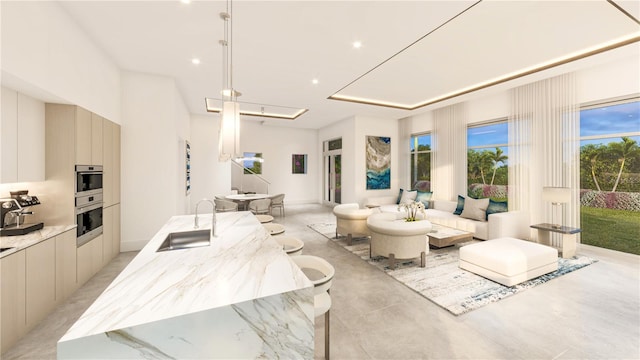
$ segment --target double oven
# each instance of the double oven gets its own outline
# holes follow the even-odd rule
[[[77,231],[77,248],[100,235],[103,231],[103,167],[98,165],[93,166],[87,165],[76,165],[75,170],[75,208]]]

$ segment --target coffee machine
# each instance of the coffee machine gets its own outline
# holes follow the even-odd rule
[[[24,221],[25,215],[32,215],[33,213],[29,208],[40,203],[37,197],[28,195],[28,190],[15,191],[10,193],[11,198],[5,199],[0,199],[0,236],[9,236],[24,235],[43,228],[43,223],[35,223],[29,224]]]

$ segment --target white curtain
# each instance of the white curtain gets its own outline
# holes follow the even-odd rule
[[[511,108],[509,120],[509,142],[511,146],[509,152],[509,210],[520,210],[526,212],[530,224],[560,222],[566,226],[579,227],[579,105],[576,99],[575,75],[571,73],[530,84],[511,90]],[[552,204],[541,201],[542,190],[544,186],[567,187],[572,190],[572,202],[560,206],[556,219],[552,219]],[[537,240],[537,231],[531,231],[531,238]],[[559,246],[559,238],[553,238],[554,245]]]
[[[458,194],[466,196],[467,192],[467,111],[465,103],[461,103],[442,108],[434,111],[434,130],[432,140],[433,149],[432,153],[431,188],[436,199],[451,200],[456,200]]]

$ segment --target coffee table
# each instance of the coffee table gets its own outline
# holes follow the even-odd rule
[[[429,239],[429,245],[436,248],[448,247],[458,243],[467,242],[473,240],[473,233],[456,229],[441,225],[433,224],[432,232],[428,233],[427,235]]]

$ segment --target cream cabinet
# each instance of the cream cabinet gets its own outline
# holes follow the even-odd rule
[[[60,303],[70,296],[78,287],[77,282],[77,277],[76,232],[75,230],[71,230],[56,236],[55,241],[56,251],[55,255],[56,263],[56,303]]]
[[[103,213],[103,254],[105,265],[120,253],[120,204],[116,204],[109,207],[104,208]]]
[[[91,129],[92,133],[91,138],[91,163],[86,165],[103,165],[103,119],[101,116],[91,113]]]
[[[25,251],[26,255],[26,319],[27,329],[31,329],[51,311],[54,307],[56,302],[55,295],[56,275],[55,271],[56,267],[55,260],[55,239],[49,239],[27,248]]]
[[[72,108],[75,114],[74,120],[75,130],[74,138],[69,140],[75,141],[75,165],[99,165],[97,164],[92,164],[92,138],[93,134],[92,129],[92,113],[82,107],[73,106]],[[65,105],[61,105],[61,107],[66,107]]]
[[[103,267],[103,235],[100,235],[77,249],[77,285],[81,286],[85,283]]]
[[[26,332],[25,290],[26,284],[26,263],[24,250],[7,256],[0,259],[0,277],[1,281],[0,302],[0,310],[1,314],[0,319],[1,324],[0,335],[0,353],[3,353],[19,340]]]
[[[10,89],[2,87],[1,94],[0,141],[0,183],[30,182],[45,181],[45,103]]]

